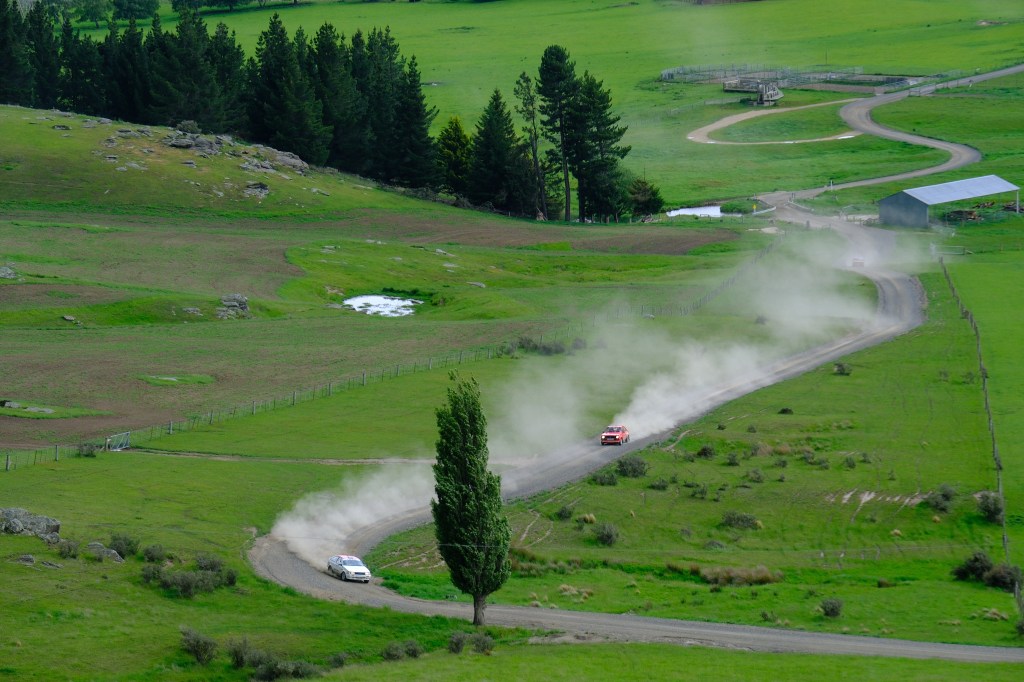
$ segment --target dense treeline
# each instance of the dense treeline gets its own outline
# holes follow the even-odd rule
[[[625,214],[646,215],[662,208],[657,189],[643,179],[631,178],[618,163],[630,150],[619,143],[626,130],[611,112],[611,93],[588,72],[578,77],[565,49],[555,45],[545,50],[536,81],[524,72],[514,86],[520,130],[501,92],[495,89],[471,134],[453,116],[434,141],[429,132],[437,112],[425,102],[417,59],[404,57],[388,28],[355,33],[348,39],[327,22],[311,37],[301,27],[290,37],[276,12],[259,37],[254,55],[246,58],[233,33],[221,22],[211,33],[194,7],[183,4],[175,31],[164,31],[157,15],[146,32],[131,17],[123,30],[111,22],[106,38],[98,42],[74,29],[66,15],[57,27],[55,12],[39,1],[23,16],[14,0],[0,0],[0,102],[40,108],[57,108],[143,124],[178,125],[188,120],[208,132],[233,133],[297,154],[310,163],[330,166],[401,186],[449,193],[470,204],[527,216],[571,218],[571,186],[574,178],[579,217],[615,221]]]

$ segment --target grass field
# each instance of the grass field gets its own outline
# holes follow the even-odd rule
[[[687,302],[715,287],[772,240],[758,219],[619,225],[536,224],[415,201],[356,178],[315,170],[306,176],[253,176],[228,154],[203,159],[161,146],[159,129],[141,137],[54,113],[0,107],[0,261],[18,276],[0,280],[0,397],[56,411],[43,420],[0,414],[2,448],[68,442],[289,394],[292,390],[526,336],[641,328],[657,339],[696,338],[707,345],[778,340],[773,316],[757,321],[758,287],[733,287],[695,316],[637,314],[637,307]],[[995,485],[973,339],[933,264],[907,262],[927,287],[929,323],[891,343],[845,358],[853,373],[838,377],[830,365],[723,406],[641,454],[651,467],[645,476],[604,487],[588,480],[507,507],[515,529],[517,570],[495,601],[939,641],[1020,646],[1010,594],[950,578],[950,569],[978,548],[1002,560],[999,527],[980,518],[971,495]],[[961,666],[944,662],[774,655],[653,645],[527,645],[526,633],[500,631],[493,656],[447,654],[448,636],[469,624],[318,601],[256,578],[243,555],[251,540],[308,493],[353,490],[382,468],[367,464],[327,465],[322,459],[430,456],[433,412],[449,379],[443,369],[401,375],[327,397],[150,441],[153,452],[102,453],[0,471],[0,503],[60,518],[63,536],[84,543],[121,533],[164,546],[184,569],[201,553],[214,553],[239,573],[236,585],[185,599],[143,582],[139,556],[122,564],[64,557],[34,538],[0,537],[0,678],[126,680],[249,679],[231,667],[223,649],[241,636],[279,656],[329,666],[332,655],[348,652],[350,664],[329,679],[546,679],[569,670],[589,679],[720,677],[724,679],[1018,679],[1020,666]],[[389,24],[405,55],[416,54],[441,124],[453,112],[471,121],[493,88],[535,69],[544,46],[558,42],[611,89],[635,150],[628,161],[681,203],[886,174],[939,162],[935,152],[865,138],[798,145],[693,145],[687,132],[744,108],[704,103],[723,96],[718,87],[658,83],[659,70],[682,64],[748,62],[865,66],[865,70],[917,74],[989,68],[1011,62],[1024,31],[1024,8],[1010,1],[899,3],[862,0],[841,7],[803,0],[698,7],[677,2],[598,6],[577,0],[505,0],[497,3],[314,3],[207,15],[230,23],[248,49],[276,10],[291,31],[330,20],[344,33]],[[979,323],[1002,461],[1012,562],[1022,564],[1024,465],[1013,446],[1023,438],[1015,310],[1023,306],[1021,219],[985,212],[985,221],[942,233],[909,233],[906,242],[963,245],[972,255],[949,260],[951,276]],[[1016,78],[899,102],[875,113],[887,125],[975,145],[985,161],[934,182],[995,172],[1020,185],[1022,138],[1016,117],[1024,81]],[[479,378],[492,424],[515,415],[519,403],[572,417],[575,429],[588,435],[624,407],[632,386],[608,392],[582,370],[606,351],[593,342],[574,355],[473,361],[460,369]],[[411,554],[432,551],[429,527],[391,538],[370,557],[373,570],[402,592],[443,599],[454,592],[443,572],[404,566]],[[769,116],[721,131],[723,141],[808,139],[842,132],[832,105]],[[422,295],[427,302],[413,318],[379,319],[331,308],[349,295],[389,291]],[[216,661],[202,669],[180,649],[180,626],[194,627],[222,645]],[[901,187],[876,186],[826,195],[815,204],[825,210],[870,204]],[[651,345],[622,360],[634,383],[672,360],[662,345]],[[569,376],[587,399],[556,412],[535,396]],[[757,586],[713,586],[699,572],[716,568],[783,578]],[[826,281],[857,309],[873,301],[873,289],[852,275]],[[384,645],[413,638],[428,652],[420,661],[381,663]],[[246,294],[252,319],[215,320],[222,295]],[[917,502],[944,483],[958,492],[948,513]],[[587,513],[620,531],[611,548],[597,543]],[[723,524],[726,511],[751,514],[762,526],[737,530]],[[786,106],[831,101],[835,96],[793,91]],[[842,616],[825,619],[818,610],[825,597],[843,600]],[[242,191],[254,179],[272,190],[262,203]],[[822,289],[825,267],[803,284]],[[713,459],[696,457],[703,445],[714,445]],[[836,312],[833,332],[852,322]]]
[[[692,86],[659,82],[660,71],[681,65],[716,64],[763,64],[799,67],[821,66],[862,67],[868,73],[919,75],[1004,66],[1019,58],[1012,48],[1024,33],[1024,10],[1014,0],[987,0],[966,5],[955,0],[902,4],[896,13],[882,0],[862,0],[833,8],[811,0],[697,7],[684,3],[639,2],[603,6],[584,0],[505,0],[496,3],[450,2],[390,3],[343,2],[275,5],[207,15],[208,23],[226,22],[250,54],[271,13],[279,12],[289,33],[303,26],[308,36],[327,20],[345,34],[388,26],[406,56],[417,56],[429,103],[438,108],[437,130],[454,114],[471,127],[496,86],[510,98],[513,84],[523,70],[535,76],[543,50],[552,43],[566,46],[580,71],[588,70],[608,86],[629,133],[622,141],[634,147],[626,166],[658,183],[670,204],[747,195],[777,189],[798,189],[813,185],[847,169],[853,152],[858,160],[930,165],[928,153],[916,158],[891,142],[846,141],[828,148],[813,144],[751,156],[740,161],[761,183],[746,183],[735,172],[737,157],[711,155],[684,139],[696,120],[709,121],[742,109],[702,105],[707,100],[722,98],[721,86]],[[867,177],[863,169],[849,168],[849,179]],[[172,14],[163,19],[164,30],[174,27]],[[722,178],[719,182],[698,182],[707,176]]]

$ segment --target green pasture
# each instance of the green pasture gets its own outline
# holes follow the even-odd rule
[[[226,462],[125,453],[106,453],[96,458],[75,458],[23,468],[3,480],[4,498],[34,511],[51,513],[62,521],[61,536],[79,542],[83,551],[77,559],[64,559],[35,537],[0,537],[0,576],[5,587],[4,607],[0,613],[4,674],[17,679],[205,679],[244,680],[248,676],[231,668],[225,654],[204,670],[179,649],[179,626],[189,626],[225,644],[243,637],[284,659],[304,659],[324,666],[332,654],[347,652],[355,659],[373,660],[398,631],[430,650],[442,649],[452,631],[465,628],[465,624],[439,618],[423,618],[311,599],[253,576],[244,554],[254,534],[267,532],[278,513],[307,492],[335,489],[343,480],[358,480],[368,469],[262,462]],[[142,558],[129,558],[124,564],[89,559],[83,549],[90,540],[108,543],[113,533],[129,534],[145,546],[160,544],[186,568],[198,553],[216,554],[239,573],[238,584],[187,600],[141,582]],[[38,562],[30,568],[10,559],[31,553]]]
[[[755,679],[784,679],[794,682],[814,682],[821,679],[824,669],[830,679],[855,681],[865,679],[960,680],[982,675],[987,679],[1010,682],[1019,679],[1020,667],[1010,664],[984,665],[898,659],[816,656],[812,655],[755,653],[722,649],[709,652],[699,648],[652,644],[582,643],[497,647],[489,657],[466,650],[460,655],[437,653],[415,660],[348,667],[324,678],[356,682],[391,678],[411,681],[448,680],[455,682],[512,678],[534,680],[557,678],[570,670],[573,677],[581,679],[642,682],[646,680],[713,679],[739,682]]]
[[[22,402],[12,399],[19,407],[0,406],[0,415],[30,419],[53,419],[70,418],[98,414],[102,414],[102,412],[75,407]]]
[[[712,134],[712,139],[720,141],[750,143],[775,142],[805,139],[809,140],[829,137],[851,132],[843,123],[837,112],[844,104],[827,104],[802,110],[789,112],[784,109],[767,110],[764,115],[737,123]]]
[[[825,68],[862,67],[867,74],[924,75],[992,69],[1020,60],[1013,48],[1024,34],[1024,9],[1012,0],[987,0],[969,5],[953,0],[893,5],[881,0],[861,0],[835,7],[808,0],[791,0],[785,3],[697,6],[686,3],[626,3],[603,6],[582,0],[505,0],[499,3],[447,2],[274,4],[206,15],[208,23],[226,22],[250,55],[272,12],[278,12],[290,34],[301,26],[309,36],[327,20],[345,35],[389,26],[404,55],[417,57],[428,102],[439,110],[434,126],[439,130],[453,114],[472,127],[496,86],[510,99],[514,82],[523,71],[535,76],[544,49],[553,43],[567,47],[580,73],[588,69],[611,90],[617,112],[630,130],[622,142],[634,148],[625,165],[659,185],[669,204],[752,195],[778,189],[797,189],[823,183],[851,162],[847,150],[856,149],[858,165],[888,168],[895,157],[915,168],[939,162],[926,153],[914,159],[893,142],[881,142],[864,149],[851,140],[825,149],[811,144],[775,153],[700,151],[685,135],[708,120],[748,109],[744,106],[705,105],[736,93],[723,93],[720,86],[697,86],[660,82],[661,71],[682,65],[749,64]],[[852,168],[847,179],[872,177],[871,170]],[[162,20],[165,30],[174,28],[174,16],[167,13]],[[816,137],[795,126],[796,139]],[[749,173],[735,174],[737,166]]]
[[[509,507],[520,568],[495,598],[510,603],[758,624],[769,622],[805,629],[976,643],[1016,641],[1005,623],[981,618],[982,609],[995,608],[1009,617],[1015,612],[1011,595],[951,580],[949,570],[977,548],[1001,557],[999,528],[980,519],[971,494],[996,487],[971,333],[951,301],[941,275],[923,275],[929,294],[929,323],[895,341],[845,358],[852,374],[839,376],[830,364],[783,384],[763,389],[713,411],[642,454],[651,468],[645,477],[604,486],[585,480]],[[443,571],[424,573],[405,564],[405,558],[432,550],[432,529],[422,528],[394,537],[374,550],[371,560],[390,584],[411,594],[441,598],[453,592]],[[690,573],[690,565],[747,568],[764,566],[785,576],[781,583],[714,590]],[[944,483],[954,486],[959,493],[951,513],[938,513],[919,501]],[[620,539],[610,548],[595,541],[592,524],[576,521],[589,514],[618,528]],[[841,619],[823,619],[814,612],[822,597],[841,597],[849,609]],[[727,511],[753,514],[763,527],[740,531],[722,524]],[[694,456],[705,444],[715,448],[713,459]],[[557,512],[567,506],[570,517],[560,521]],[[879,588],[879,579],[895,586]]]

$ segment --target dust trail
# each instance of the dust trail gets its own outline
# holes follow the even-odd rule
[[[406,512],[421,509],[428,503],[433,492],[433,471],[428,467],[414,466],[397,471],[389,468],[357,479],[347,479],[335,490],[312,493],[300,499],[293,509],[281,515],[273,527],[271,534],[284,540],[290,550],[312,565],[324,568],[328,556],[346,552],[346,541],[356,530],[370,525],[382,519]]]

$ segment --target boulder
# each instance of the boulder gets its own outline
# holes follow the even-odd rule
[[[102,543],[94,541],[89,543],[86,547],[86,551],[92,554],[101,560],[109,559],[117,563],[123,563],[124,560],[117,551],[106,547]]]
[[[0,266],[0,279],[17,279],[17,274],[14,269],[8,266]]]
[[[10,534],[35,535],[42,538],[47,535],[59,533],[61,525],[59,521],[51,517],[34,514],[22,508],[2,508],[0,512],[0,523],[2,523],[3,531]]]

